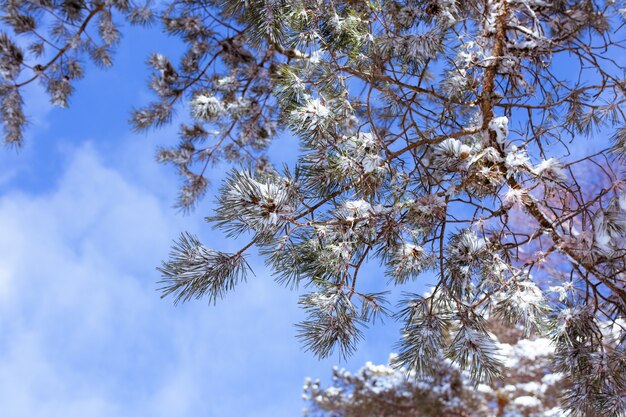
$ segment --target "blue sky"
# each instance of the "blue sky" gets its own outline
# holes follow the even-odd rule
[[[195,233],[208,245],[227,250],[236,248],[200,219],[209,214],[210,196],[188,217],[173,210],[177,188],[176,174],[154,161],[155,147],[177,142],[176,124],[148,134],[132,134],[126,122],[132,107],[149,101],[145,60],[151,51],[176,52],[176,42],[140,28],[127,31],[112,69],[104,71],[88,67],[87,78],[79,83],[68,111],[49,107],[47,97],[36,87],[27,91],[27,112],[31,122],[24,147],[18,151],[7,148],[0,151],[0,306],[0,415],[13,417],[186,416],[298,416],[304,404],[300,398],[302,383],[306,375],[327,380],[338,357],[320,361],[300,349],[293,324],[302,319],[297,293],[276,285],[258,258],[250,258],[256,274],[214,307],[201,300],[176,307],[168,300],[161,300],[156,290],[159,276],[155,268],[167,256],[172,240],[185,230]],[[398,327],[390,320],[369,330],[357,354],[343,366],[355,370],[367,360],[384,363],[398,336]],[[363,278],[383,284],[387,281],[375,268]],[[287,138],[277,149],[293,150],[298,144]],[[220,185],[216,177],[211,190]]]

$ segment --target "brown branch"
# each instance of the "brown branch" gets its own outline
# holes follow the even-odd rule
[[[39,64],[34,66],[34,70],[36,71],[35,75],[29,79],[21,83],[15,85],[16,88],[19,88],[32,82],[41,76],[40,75],[56,62],[59,59],[70,49],[72,44],[71,40],[68,40],[65,46],[61,48],[53,58],[47,63],[43,66]],[[99,13],[104,10],[105,6],[104,3],[99,3],[89,14],[78,29],[78,31],[72,36],[81,36],[85,32],[90,21]]]

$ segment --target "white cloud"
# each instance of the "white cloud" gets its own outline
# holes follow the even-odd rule
[[[0,197],[0,371],[0,402],[3,415],[14,417],[203,416],[274,417],[298,415],[302,406],[300,390],[304,376],[328,377],[335,358],[320,362],[300,349],[293,325],[303,317],[297,305],[297,294],[278,286],[263,270],[261,259],[251,257],[256,274],[214,306],[207,306],[206,301],[195,301],[175,308],[170,300],[159,300],[156,281],[159,277],[154,267],[167,256],[172,239],[183,229],[199,233],[206,244],[230,250],[236,247],[210,232],[200,212],[188,217],[177,216],[171,208],[172,193],[163,193],[158,184],[174,185],[172,178],[160,179],[150,157],[140,157],[135,165],[122,161],[117,169],[105,164],[93,146],[85,146],[69,155],[66,168],[52,189],[36,193],[10,192]],[[384,361],[394,338],[387,333],[362,349],[348,365],[357,368],[367,359]]]
[[[198,230],[208,227],[175,216],[168,203],[136,186],[118,171],[104,166],[94,149],[86,146],[74,153],[65,172],[54,189],[48,193],[29,194],[13,192],[0,198],[0,362],[0,402],[4,414],[14,417],[73,416],[89,417],[110,416],[262,415],[265,406],[268,415],[293,414],[299,410],[298,390],[305,370],[291,364],[303,357],[294,341],[292,323],[298,313],[295,294],[276,288],[270,278],[255,276],[214,308],[198,302],[174,308],[170,300],[160,300],[155,290],[158,274],[153,268],[167,253],[171,240],[185,226]],[[284,395],[284,384],[293,385],[293,401]]]

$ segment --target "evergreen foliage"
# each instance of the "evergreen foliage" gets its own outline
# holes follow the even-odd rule
[[[157,7],[128,0],[2,0],[0,6],[4,26],[0,38],[0,118],[4,126],[6,143],[20,145],[26,122],[20,88],[39,79],[55,105],[66,107],[75,80],[83,76],[82,57],[88,57],[103,66],[111,65],[111,49],[121,39],[116,21],[146,24],[156,21],[170,34],[181,38],[186,48],[178,63],[159,53],[149,58],[155,102],[134,111],[130,122],[138,131],[170,122],[176,104],[188,102],[194,122],[180,127],[180,145],[157,152],[159,161],[176,166],[183,180],[178,206],[189,211],[206,192],[208,167],[221,160],[232,161],[237,166],[217,194],[217,209],[206,219],[230,236],[250,239],[240,251],[230,255],[205,247],[193,237],[184,234],[162,267],[164,294],[183,301],[206,295],[213,302],[245,278],[247,250],[256,247],[282,284],[306,286],[312,291],[300,300],[309,317],[298,327],[305,347],[322,357],[353,352],[363,326],[381,314],[405,320],[397,363],[421,378],[436,371],[433,358],[446,358],[478,384],[494,381],[507,370],[484,318],[524,327],[526,333],[552,338],[555,367],[566,376],[565,405],[575,416],[618,416],[626,414],[626,193],[622,164],[626,150],[624,38],[625,4],[612,0],[384,0],[166,0]],[[390,286],[409,283],[428,270],[438,278],[429,296],[410,295],[396,313],[385,305],[385,294],[367,294],[359,280],[359,270],[372,261],[385,265]],[[263,153],[282,131],[299,137],[301,150],[295,166],[277,170]],[[613,136],[613,141],[581,155],[585,140],[599,134]],[[608,322],[619,327],[608,335],[601,327]],[[591,181],[579,174],[593,170],[598,177]]]
[[[567,386],[562,373],[556,372],[553,365],[555,351],[548,338],[523,338],[523,329],[499,326],[494,321],[488,324],[493,331],[492,335],[507,366],[502,378],[489,384],[473,385],[469,374],[460,370],[455,364],[439,356],[431,357],[430,361],[433,365],[433,372],[421,377],[406,369],[392,366],[398,356],[391,355],[389,365],[374,365],[370,362],[354,373],[334,367],[331,386],[323,388],[319,380],[306,379],[303,396],[307,404],[303,415],[311,417],[354,417],[369,416],[392,417],[554,417],[566,415],[559,401]]]

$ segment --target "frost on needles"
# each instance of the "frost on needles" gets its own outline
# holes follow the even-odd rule
[[[190,211],[206,192],[212,165],[226,160],[235,167],[218,192],[215,212],[196,210],[229,236],[247,240],[234,255],[207,248],[191,235],[183,235],[162,267],[164,293],[182,301],[205,296],[213,303],[246,277],[246,254],[255,247],[281,284],[309,289],[300,301],[308,316],[299,327],[304,346],[319,356],[348,355],[357,347],[363,326],[380,316],[392,316],[404,322],[396,364],[422,379],[433,373],[433,357],[444,358],[478,384],[495,381],[508,371],[492,333],[494,323],[520,328],[526,337],[549,339],[554,353],[549,361],[564,376],[563,405],[576,416],[623,416],[626,412],[626,272],[626,189],[623,163],[626,147],[623,47],[626,6],[620,1],[474,0],[383,1],[315,0],[167,0],[155,6],[122,0],[92,1],[1,1],[4,32],[0,34],[0,115],[7,144],[22,144],[25,119],[21,89],[30,82],[41,82],[55,105],[66,106],[75,81],[84,75],[80,59],[88,57],[104,67],[111,64],[110,52],[120,38],[119,23],[157,24],[187,47],[178,60],[156,53],[149,59],[154,102],[132,112],[131,125],[139,131],[169,123],[176,108],[189,108],[191,121],[180,126],[180,144],[158,151],[158,161],[175,166],[182,179],[178,207]],[[427,272],[436,278],[429,294],[409,294],[397,309],[386,302],[387,292],[368,293],[359,276],[365,265],[382,264],[389,292],[398,284],[408,288]],[[265,156],[269,145],[287,134],[300,138],[297,162],[282,167]],[[610,334],[602,329],[617,326]]]

